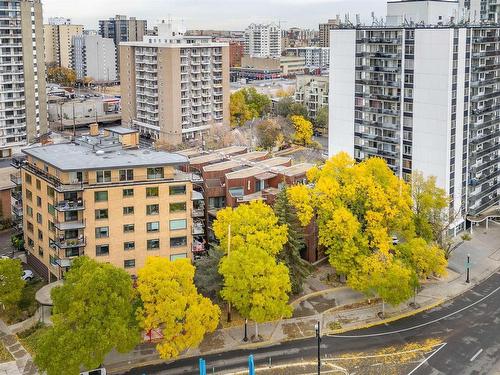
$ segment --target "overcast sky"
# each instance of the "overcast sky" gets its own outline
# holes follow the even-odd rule
[[[329,18],[334,18],[336,14],[340,14],[343,20],[345,13],[351,13],[351,21],[355,21],[355,13],[360,13],[362,21],[371,21],[371,10],[379,18],[385,15],[385,5],[386,1],[382,0],[133,0],[42,0],[44,7],[44,16],[46,20],[50,17],[64,17],[73,19],[73,23],[82,24],[88,29],[97,29],[99,19],[105,19],[120,14],[142,18],[148,20],[148,26],[156,24],[160,20],[170,17],[175,20],[183,20],[187,29],[210,29],[243,30],[249,23],[271,22],[269,21],[281,22],[283,28],[297,27],[312,28],[317,28],[319,22],[324,22]]]

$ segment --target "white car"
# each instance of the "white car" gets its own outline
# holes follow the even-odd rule
[[[5,255],[2,255],[1,257],[0,255],[0,259],[11,259],[11,258]]]
[[[22,275],[22,279],[26,281],[31,281],[34,277],[34,275],[32,271],[30,270],[24,270]]]

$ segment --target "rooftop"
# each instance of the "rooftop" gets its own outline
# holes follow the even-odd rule
[[[226,174],[226,179],[236,179],[245,178],[261,174],[265,172],[278,173],[283,169],[283,165],[290,162],[292,160],[287,157],[276,157],[274,158],[268,159],[257,163],[252,167],[233,172]]]
[[[62,171],[75,171],[125,167],[135,167],[158,166],[187,164],[188,160],[185,156],[176,154],[146,149],[124,149],[120,147],[115,147],[105,151],[101,149],[95,150],[94,144],[90,143],[84,144],[64,143],[24,149],[23,153],[31,156]]]
[[[231,160],[223,162],[208,165],[203,167],[203,171],[208,172],[229,170],[235,168],[245,165],[250,164],[251,161],[268,155],[268,151],[255,151],[244,154],[233,156],[232,155]]]
[[[10,174],[13,174],[17,172],[17,171],[18,170],[13,167],[10,166],[6,167],[0,168],[0,191],[13,188],[16,186],[11,180],[10,178]]]
[[[281,170],[280,173],[286,176],[295,176],[304,174],[310,169],[314,167],[314,165],[310,163],[301,163],[299,164],[293,165],[289,167],[287,167]]]
[[[128,134],[137,133],[137,130],[121,126],[116,126],[114,127],[110,127],[104,128],[105,131],[109,131],[110,133],[114,133],[120,135],[124,135]]]
[[[245,152],[247,148],[243,146],[231,146],[228,147],[211,151],[207,154],[195,157],[189,159],[189,163],[192,165],[199,164],[209,163],[223,160],[227,157],[234,154]]]

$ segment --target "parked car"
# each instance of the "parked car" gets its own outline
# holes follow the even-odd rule
[[[399,240],[397,236],[392,236],[392,244],[395,246],[399,244]]]
[[[0,259],[10,259],[10,257],[5,255],[2,255],[1,257],[0,255]]]
[[[34,277],[34,275],[32,271],[30,270],[24,270],[22,275],[22,279],[26,281],[31,281]]]
[[[106,375],[107,373],[105,368],[103,367],[89,371],[81,372],[80,375]]]

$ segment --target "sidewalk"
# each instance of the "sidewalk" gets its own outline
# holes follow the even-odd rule
[[[493,223],[487,231],[480,227],[475,227],[472,240],[465,243],[453,252],[450,258],[447,276],[440,280],[432,280],[425,283],[422,290],[415,298],[416,306],[410,305],[413,300],[394,308],[385,304],[385,319],[380,319],[377,314],[383,310],[379,300],[372,300],[370,304],[363,295],[346,287],[331,288],[313,292],[292,302],[294,313],[293,318],[259,324],[258,330],[263,341],[252,343],[243,343],[243,326],[220,329],[207,336],[198,348],[189,349],[178,358],[192,357],[237,349],[260,347],[292,340],[315,336],[315,325],[319,320],[323,334],[336,333],[382,324],[434,308],[446,301],[468,290],[500,268],[500,225]],[[140,345],[127,354],[111,353],[107,356],[105,363],[109,373],[124,371],[132,367],[163,362],[156,353],[154,344],[146,343]],[[472,264],[470,284],[465,282],[465,262],[470,252]],[[249,324],[249,338],[254,334],[254,324]]]
[[[8,351],[13,357],[15,361],[0,364],[0,374],[3,375],[3,371],[9,375],[16,375],[20,374],[25,375],[34,375],[39,374],[34,364],[31,356],[20,343],[15,335],[11,333],[9,328],[0,318],[0,339]]]

